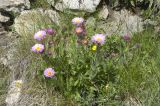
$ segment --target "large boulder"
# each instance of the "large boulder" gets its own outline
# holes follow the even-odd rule
[[[126,10],[123,10],[119,11],[113,11],[111,15],[111,17],[104,21],[100,21],[96,23],[96,26],[102,30],[108,35],[115,34],[123,35],[127,34],[131,34],[135,32],[139,32],[143,31],[143,26],[144,24],[142,18],[137,15],[133,14],[130,12]]]
[[[9,25],[6,23],[8,22],[12,22],[12,19],[11,21],[9,20],[13,18],[12,14],[15,13],[19,13],[25,10],[25,9],[29,9],[30,8],[30,4],[29,0],[0,0],[0,22],[7,24],[5,26]]]
[[[74,10],[79,10],[77,11],[81,10],[87,12],[93,12],[97,9],[96,8],[99,4],[101,0],[60,0],[55,2],[55,0],[47,0],[48,2],[49,3],[53,6],[58,10],[63,11],[67,9]]]
[[[24,10],[25,9],[29,9],[30,8],[30,4],[29,0],[0,0],[0,10],[10,11],[15,12],[20,12]]]
[[[16,17],[15,20],[15,25],[14,23],[15,31],[20,35],[25,35],[32,34],[39,29],[40,26],[45,28],[47,24],[48,25],[53,24],[53,22],[57,24],[59,24],[59,14],[55,11],[51,10],[47,10],[43,11],[42,9],[37,10],[39,9],[35,10],[28,10],[21,12],[20,16]]]

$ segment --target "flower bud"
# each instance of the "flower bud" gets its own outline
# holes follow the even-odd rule
[[[127,34],[128,35],[124,35],[123,38],[125,41],[130,41],[131,39],[131,37]]]
[[[49,28],[45,30],[47,33],[47,34],[52,35],[56,34],[55,33],[55,30],[51,29],[53,28]]]

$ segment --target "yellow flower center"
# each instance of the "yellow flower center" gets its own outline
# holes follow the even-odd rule
[[[52,74],[52,72],[50,71],[48,71],[48,76],[51,76]]]
[[[101,41],[103,39],[99,37],[95,39],[98,41]]]
[[[37,34],[39,35],[37,36],[42,37],[42,34],[40,33]]]
[[[36,50],[39,51],[41,50],[41,47],[36,47]]]
[[[93,47],[92,45],[92,50],[95,51],[96,51],[97,47],[95,44]]]
[[[77,29],[76,32],[79,33],[81,32],[81,29]]]
[[[74,22],[78,23],[82,22],[78,19]]]

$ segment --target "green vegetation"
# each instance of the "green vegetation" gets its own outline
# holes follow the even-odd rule
[[[124,40],[123,36],[115,35],[111,35],[107,36],[105,44],[101,46],[97,46],[97,50],[95,51],[92,50],[93,44],[91,41],[91,37],[95,34],[100,33],[104,33],[97,26],[93,28],[88,25],[86,27],[88,44],[84,45],[77,45],[77,36],[74,31],[75,31],[75,26],[70,22],[75,16],[69,14],[65,14],[61,13],[61,22],[60,26],[53,23],[42,21],[37,23],[37,25],[35,29],[35,33],[40,30],[47,28],[52,28],[56,31],[55,35],[46,37],[45,41],[39,42],[33,39],[34,33],[24,33],[21,37],[18,43],[19,43],[17,54],[17,56],[22,56],[29,60],[29,66],[25,72],[21,73],[25,76],[27,80],[24,86],[25,86],[22,93],[25,94],[34,95],[33,100],[37,99],[35,95],[38,95],[44,99],[44,106],[50,105],[63,106],[122,106],[131,100],[130,102],[135,102],[140,103],[145,106],[159,106],[160,100],[160,35],[155,32],[153,28],[148,27],[142,32],[132,34],[130,40]],[[0,96],[0,102],[3,105],[4,98],[6,93],[6,77],[8,75],[3,65],[0,65],[0,69],[2,69],[0,76],[1,80],[0,81],[0,94],[3,96]],[[40,54],[35,54],[30,51],[31,47],[36,43],[45,43],[46,48],[44,53]],[[44,70],[49,67],[53,67],[56,73],[55,77],[51,78],[45,78],[43,74]],[[34,8],[40,7],[45,8],[50,8],[46,1],[42,0],[37,0],[31,4],[33,9]],[[118,0],[123,2],[125,5],[133,7],[137,2],[134,0]],[[50,41],[54,42],[50,49],[51,55],[47,54],[49,49],[48,43]],[[150,10],[146,16],[150,15]],[[150,1],[146,0],[146,3]],[[26,97],[26,101],[28,100]]]
[[[44,24],[38,27],[44,29],[44,25],[47,28],[52,28],[56,30],[56,35],[54,35],[50,38],[46,38],[49,40],[52,40],[54,43],[52,47],[52,56],[47,55],[47,50],[41,55],[32,53],[28,51],[37,41],[33,40],[33,34],[26,36],[30,38],[24,38],[21,42],[20,52],[26,53],[26,55],[30,54],[29,58],[31,59],[31,65],[28,71],[28,76],[32,75],[33,71],[37,74],[31,79],[32,83],[38,82],[44,90],[47,90],[48,94],[48,102],[53,103],[58,99],[59,103],[64,103],[69,105],[82,105],[86,106],[99,104],[100,106],[113,105],[123,105],[128,98],[133,98],[141,103],[146,106],[156,106],[160,103],[159,98],[160,67],[159,63],[160,55],[160,36],[153,32],[155,31],[149,28],[142,32],[133,34],[130,41],[125,41],[121,36],[117,35],[111,35],[106,37],[106,43],[100,48],[96,52],[91,50],[92,44],[77,46],[77,38],[74,32],[74,27],[71,22],[72,16],[68,16],[62,17],[61,26],[57,26],[53,24],[48,25]],[[52,79],[44,78],[43,74],[44,68],[52,67],[57,72],[56,77]],[[102,33],[103,31],[99,30],[97,26],[96,30],[89,26],[86,26],[87,32],[88,42],[92,38],[90,37],[97,33]],[[63,98],[56,96],[53,94],[60,94]],[[33,86],[29,89],[32,91]],[[53,93],[50,92],[57,92]]]
[[[0,106],[4,106],[5,105],[5,101],[7,92],[8,84],[8,79],[10,74],[9,69],[4,66],[5,65],[0,64]]]
[[[30,0],[31,4],[31,7],[32,9],[37,8],[42,8],[46,9],[52,7],[48,4],[47,0]]]

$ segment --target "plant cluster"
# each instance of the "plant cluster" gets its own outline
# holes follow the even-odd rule
[[[156,63],[153,60],[153,53],[155,49],[157,42],[153,43],[153,40],[157,39],[157,37],[153,37],[153,38],[149,40],[151,33],[147,33],[143,37],[141,33],[137,35],[132,36],[127,34],[123,36],[115,35],[107,35],[100,33],[96,34],[95,31],[90,32],[89,28],[85,26],[85,21],[82,17],[77,17],[72,19],[72,23],[77,27],[72,26],[64,27],[63,31],[59,31],[53,28],[43,29],[35,33],[34,38],[38,43],[34,45],[31,49],[34,52],[42,59],[46,62],[41,63],[45,68],[40,67],[37,71],[37,74],[41,81],[45,83],[48,88],[53,88],[61,93],[65,97],[76,101],[85,105],[112,105],[109,103],[118,104],[115,100],[122,101],[129,97],[136,98],[136,99],[143,98],[138,95],[142,90],[146,91],[151,88],[148,86],[152,83],[155,88],[159,87],[158,86],[157,80],[152,79],[153,76],[159,78],[154,74],[158,75]],[[90,36],[92,32],[93,36]],[[153,91],[154,93],[156,94],[158,93]],[[140,94],[144,96],[146,94]],[[147,103],[149,101],[144,101]]]

